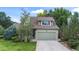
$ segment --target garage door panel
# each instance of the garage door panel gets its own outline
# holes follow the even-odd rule
[[[55,40],[56,38],[56,33],[54,32],[38,32],[38,39],[47,40]]]

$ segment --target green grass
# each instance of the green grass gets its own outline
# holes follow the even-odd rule
[[[0,39],[0,51],[34,51],[36,47],[36,42],[29,42],[31,43],[23,42],[15,42],[7,40]]]

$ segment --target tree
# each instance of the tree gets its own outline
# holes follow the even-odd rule
[[[0,34],[1,36],[4,32],[4,29],[0,24]]]
[[[68,27],[67,25],[63,23],[63,24],[60,29],[60,37],[62,41],[67,41],[69,38],[69,34],[70,36],[69,32]]]
[[[12,20],[11,22],[11,17],[10,16],[6,16],[5,12],[0,12],[0,25],[6,29],[7,28],[13,24]]]
[[[39,17],[43,17],[45,15],[42,13],[38,13],[37,16]]]
[[[79,21],[77,20],[79,20],[77,15],[74,13],[75,14],[71,16],[70,19],[71,19],[69,23],[70,24],[64,25],[64,23],[61,27],[61,31],[63,32],[64,35],[65,33],[65,36],[69,36],[71,37],[69,38],[73,37],[73,38],[77,36],[77,33],[79,33]],[[66,32],[68,34],[66,35],[65,32]],[[69,39],[68,37],[67,41]],[[65,31],[63,30],[67,30]]]
[[[74,16],[77,17],[79,17],[79,13],[78,12],[74,12]]]
[[[12,37],[14,37],[16,34],[16,30],[17,24],[16,23],[12,25],[6,29],[5,28],[4,34],[4,38],[8,40],[10,39],[11,41]]]
[[[79,21],[78,16],[75,12],[74,14],[71,18],[69,28],[71,28],[70,31],[72,34],[74,38],[74,35],[76,35],[78,31],[79,33]]]
[[[70,19],[71,19],[68,25],[62,25],[61,28],[62,35],[63,39],[63,41],[67,41],[67,42],[71,48],[77,49],[76,48],[79,50],[79,24],[78,13],[73,13],[75,14],[71,16]]]
[[[20,36],[21,42],[23,40],[29,42],[31,38],[32,28],[31,22],[30,19],[29,13],[28,13],[24,10],[23,10],[21,18],[20,29]]]
[[[42,17],[46,16],[53,17],[55,19],[56,23],[60,28],[64,22],[64,24],[67,24],[67,19],[71,14],[71,12],[70,11],[63,8],[55,8],[53,12],[52,9],[47,12],[47,10],[43,10],[45,11],[41,14],[37,14],[37,16],[42,16]]]
[[[52,13],[52,15],[56,22],[59,27],[61,27],[63,23],[66,24],[67,24],[67,19],[71,14],[71,12],[70,11],[63,8],[55,8],[55,9]]]
[[[48,14],[47,10],[44,10],[43,15],[45,16],[49,15]]]
[[[42,17],[49,15],[48,14],[47,10],[44,10],[43,13],[38,13],[37,16]]]
[[[51,8],[48,13],[48,16],[52,17],[53,16],[53,12]]]

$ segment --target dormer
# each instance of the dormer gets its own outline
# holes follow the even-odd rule
[[[54,21],[55,20],[51,17],[38,17],[38,21],[37,19],[38,25],[43,26],[51,26],[55,24]]]
[[[53,21],[51,20],[39,20],[38,23],[38,25],[45,26],[52,26],[53,25]]]

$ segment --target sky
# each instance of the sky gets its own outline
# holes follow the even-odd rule
[[[23,9],[30,13],[30,16],[36,16],[38,14],[36,13],[41,13],[45,10],[51,10],[49,9],[55,10],[53,9],[57,7],[0,7],[0,13],[1,11],[6,13],[7,16],[10,16],[12,21],[17,22],[19,23],[20,21],[20,17],[22,12],[22,8]],[[72,12],[72,13],[75,12],[79,12],[79,8],[75,7],[63,7],[66,9]]]

